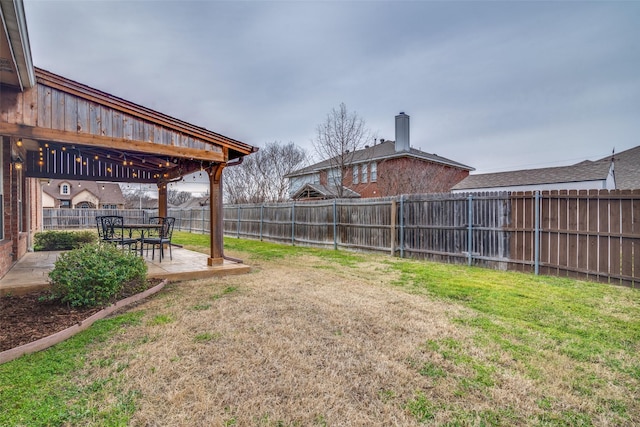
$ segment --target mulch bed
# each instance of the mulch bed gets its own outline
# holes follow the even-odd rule
[[[0,297],[0,352],[7,350],[29,343],[56,333],[81,322],[102,309],[104,307],[70,307],[55,301],[41,301],[41,297],[48,295],[48,291],[39,291],[23,295]],[[123,299],[140,291],[128,291],[126,287],[116,300]],[[161,280],[148,280],[147,289],[157,285]]]
[[[8,350],[48,336],[65,329],[84,320],[102,309],[102,307],[72,308],[57,302],[46,301],[40,301],[40,297],[47,295],[47,290],[18,296],[5,296],[0,298],[0,351]]]

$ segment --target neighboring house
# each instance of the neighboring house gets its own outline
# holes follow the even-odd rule
[[[185,210],[195,209],[199,209],[205,207],[209,208],[210,196],[206,194],[205,196],[193,197],[186,202],[177,207],[177,208]]]
[[[469,192],[519,191],[570,190],[617,189],[627,190],[640,188],[640,146],[593,161],[585,161],[568,166],[521,170],[496,173],[470,175],[453,187],[452,192],[456,193]]]
[[[42,206],[45,208],[69,208],[78,209],[82,208],[99,209],[124,209],[125,205],[125,200],[119,185],[115,183],[101,183],[89,181],[56,180],[52,179],[42,184]]]
[[[396,118],[396,141],[386,141],[382,139],[377,143],[351,153],[345,153],[349,160],[342,183],[338,182],[340,174],[336,159],[328,159],[288,174],[290,197],[295,200],[322,199],[336,198],[340,193],[338,186],[342,185],[342,197],[353,198],[381,197],[415,193],[434,193],[449,192],[454,185],[466,177],[473,168],[437,155],[424,152],[411,147],[409,137],[409,116],[401,112]]]

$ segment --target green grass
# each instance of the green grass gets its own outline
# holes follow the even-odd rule
[[[72,381],[73,374],[84,367],[86,354],[117,331],[130,325],[138,324],[143,312],[137,311],[97,322],[89,329],[47,350],[22,357],[18,359],[0,366],[0,426],[40,426],[88,424],[106,426],[125,426],[135,410],[136,393],[127,394],[118,393],[120,379],[118,373],[123,369],[117,368],[111,378],[84,386]],[[103,401],[106,394],[119,396],[113,406],[105,408],[97,408],[90,402]],[[102,362],[109,365],[109,359]]]
[[[307,255],[320,257],[334,264],[342,266],[353,267],[367,258],[364,255],[345,251],[338,251],[327,249],[321,249],[299,246],[286,245],[263,241],[239,239],[230,237],[224,237],[224,249],[235,252],[241,252],[249,255],[252,259],[270,261],[280,259],[287,257],[295,257]],[[210,250],[210,238],[208,234],[194,234],[186,232],[177,231],[173,233],[172,242],[181,245],[190,250],[206,253]]]
[[[399,405],[418,421],[429,423],[440,416],[448,419],[447,425],[598,425],[598,416],[607,418],[612,425],[629,425],[638,420],[638,405],[635,399],[640,388],[640,291],[603,284],[419,261],[379,257],[381,277],[389,270],[397,280],[392,284],[401,290],[461,307],[451,311],[451,320],[470,334],[454,338],[448,336],[426,340],[416,349],[409,362],[410,367],[433,387],[450,383],[444,397],[420,389],[400,400],[393,390],[380,390],[380,399],[390,405]],[[126,425],[135,408],[137,393],[119,393],[126,363],[119,365],[109,358],[94,362],[113,373],[109,377],[81,386],[76,384],[73,373],[84,368],[84,356],[95,346],[128,325],[140,321],[141,312],[134,312],[94,324],[89,330],[53,348],[0,366],[0,425]],[[250,262],[285,260],[298,257],[312,257],[311,268],[345,267],[354,269],[371,258],[364,254],[293,246],[225,237],[225,248]],[[502,375],[524,376],[537,385],[538,395],[534,396],[538,412],[523,416],[519,409],[494,403],[492,410],[472,410],[460,403],[471,399],[491,401],[491,391],[500,384]],[[209,236],[176,231],[174,242],[205,253],[209,250]],[[556,394],[546,386],[558,371],[549,370],[547,365],[553,363],[560,367],[562,393]],[[595,408],[586,412],[565,404],[563,392]],[[203,344],[220,338],[216,333],[204,332],[194,336],[195,342]],[[216,291],[209,299],[216,300],[239,290],[229,286]],[[162,325],[176,320],[170,315],[152,317],[150,324]],[[603,390],[612,383],[622,392],[616,396],[606,395]],[[212,304],[203,301],[191,309],[208,310]],[[115,402],[103,407],[107,395],[118,396]],[[229,413],[229,422],[232,426],[235,418]]]
[[[222,336],[218,333],[202,332],[204,333],[199,333],[195,335],[194,341],[197,343],[203,343],[218,339]]]
[[[532,348],[529,344],[536,340],[536,345],[555,349],[577,361],[599,361],[620,352],[631,354],[640,350],[640,295],[637,291],[608,285],[544,276],[537,276],[441,264],[410,261],[393,261],[390,266],[401,273],[401,278],[396,284],[412,292],[421,293],[460,304],[473,309],[477,313],[470,317],[460,317],[458,321],[480,330],[490,339],[519,359],[530,357]],[[638,367],[620,365],[620,369],[632,371]],[[612,366],[617,364],[613,359],[608,361]]]

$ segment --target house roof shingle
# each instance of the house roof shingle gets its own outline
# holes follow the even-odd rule
[[[610,163],[600,162],[585,161],[572,166],[556,167],[522,170],[494,173],[470,175],[451,188],[454,190],[464,190],[499,187],[508,187],[526,185],[534,185],[586,181],[597,181],[606,179],[609,171]]]
[[[606,180],[610,168],[612,156],[610,155],[596,161],[585,161],[568,166],[522,170],[494,173],[470,175],[454,186],[451,190],[466,190],[501,187],[510,187],[522,185],[533,185]],[[613,154],[616,189],[640,189],[640,145],[625,151]]]
[[[355,164],[371,162],[376,162],[389,159],[403,157],[407,156],[462,169],[472,171],[474,168],[434,154],[427,153],[412,147],[409,151],[395,151],[395,141],[384,141],[384,142],[353,152],[350,164]],[[299,176],[321,171],[330,168],[335,163],[334,158],[325,160],[290,173],[285,177],[292,177]]]
[[[622,152],[614,154],[614,166],[616,181],[616,188],[623,190],[640,189],[640,145]],[[599,162],[607,162],[612,156],[608,156],[598,161]]]
[[[304,193],[312,194],[314,198],[329,198],[331,199],[339,197],[338,188],[334,185],[326,185],[307,183],[300,188],[291,198],[295,200],[301,198]],[[361,198],[360,194],[346,187],[343,187],[342,192],[342,198]]]

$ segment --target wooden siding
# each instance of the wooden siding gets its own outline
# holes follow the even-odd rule
[[[5,135],[74,144],[82,144],[84,139],[88,145],[124,150],[128,149],[152,153],[155,146],[164,156],[173,152],[178,156],[220,162],[248,154],[254,150],[252,146],[135,104],[43,70],[36,69],[37,86],[22,92],[16,88],[3,86],[0,102],[0,130]],[[129,147],[127,141],[133,142]],[[112,141],[119,145],[114,147]]]
[[[80,97],[70,94],[38,82],[35,88],[22,92],[3,89],[1,121],[7,123],[84,134],[187,148],[222,153],[222,148],[187,134],[172,130],[157,124]]]

